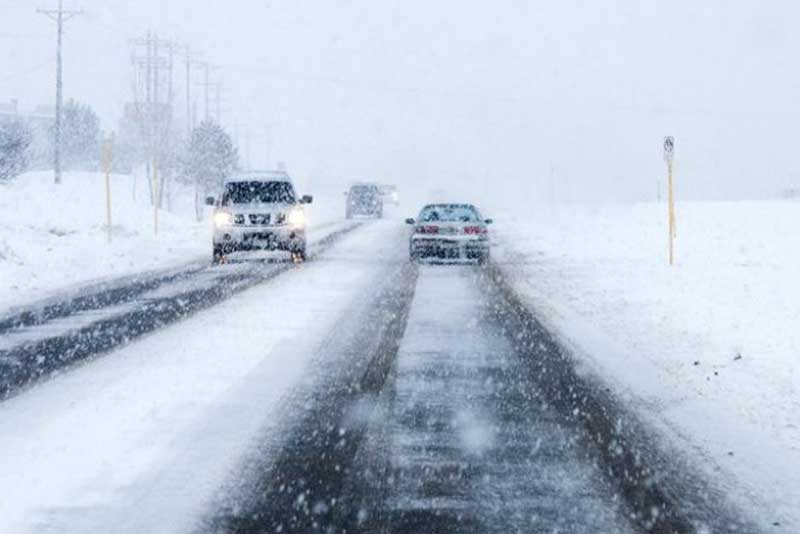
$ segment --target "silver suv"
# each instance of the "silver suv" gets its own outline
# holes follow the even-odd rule
[[[468,204],[432,204],[424,207],[417,219],[406,219],[406,224],[413,225],[414,229],[410,237],[410,256],[413,262],[426,258],[436,260],[475,260],[482,264],[488,262],[490,255],[490,241],[488,227],[492,223],[492,219],[484,219],[475,206]]]
[[[213,217],[213,262],[222,264],[229,253],[246,250],[284,250],[290,252],[294,261],[304,261],[306,257],[306,217],[304,205],[312,202],[312,196],[298,197],[289,176],[283,172],[253,172],[235,176],[225,181],[219,198],[209,197],[205,203],[215,206]]]

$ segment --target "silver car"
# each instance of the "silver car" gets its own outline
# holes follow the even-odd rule
[[[295,261],[303,261],[306,257],[306,217],[304,205],[312,202],[312,196],[298,197],[289,176],[282,172],[256,172],[245,174],[226,180],[219,198],[209,197],[205,202],[215,206],[213,217],[213,259],[215,263],[223,263],[228,254],[238,251],[262,249],[269,250],[284,250],[290,252]]]
[[[410,241],[410,255],[412,262],[424,259],[443,260],[473,260],[483,264],[490,258],[490,242],[488,226],[492,223],[492,219],[483,219],[475,206],[468,204],[429,204],[422,209],[417,219],[407,219],[406,223],[414,226]]]

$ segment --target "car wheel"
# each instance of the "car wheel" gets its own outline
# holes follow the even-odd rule
[[[419,253],[414,251],[412,247],[410,245],[409,250],[409,257],[411,262],[414,263],[419,263],[420,261],[420,255]]]
[[[293,263],[301,263],[307,261],[306,248],[307,247],[303,246],[302,247],[292,250],[291,255]]]
[[[222,247],[218,246],[214,246],[212,254],[212,261],[214,265],[219,265],[225,262],[225,256],[223,253]]]

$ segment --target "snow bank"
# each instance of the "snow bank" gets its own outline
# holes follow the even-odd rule
[[[115,276],[130,274],[197,260],[210,254],[210,229],[207,223],[198,223],[194,220],[191,203],[177,198],[173,202],[173,211],[162,210],[159,215],[159,236],[154,236],[154,219],[145,180],[128,175],[111,175],[112,213],[112,242],[107,243],[104,175],[97,173],[64,173],[62,185],[54,185],[51,171],[24,174],[9,184],[0,187],[0,309],[46,296],[56,289]]]
[[[800,365],[800,209],[796,202],[689,203],[678,205],[677,265],[668,267],[665,205],[529,207],[498,217],[498,258],[517,277],[515,284],[548,323],[586,364],[632,399],[644,416],[682,447],[749,512],[765,511],[764,522],[800,525]]]

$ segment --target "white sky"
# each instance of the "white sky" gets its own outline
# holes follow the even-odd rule
[[[458,188],[466,197],[490,190],[516,196],[622,199],[653,198],[664,169],[660,147],[664,134],[676,136],[678,190],[683,197],[741,198],[771,195],[793,182],[800,185],[800,163],[794,157],[800,113],[800,38],[794,28],[800,8],[792,1],[678,0],[670,2],[569,0],[554,2],[523,1],[247,0],[65,0],[67,7],[82,7],[87,14],[69,21],[65,41],[65,94],[93,105],[112,129],[131,94],[130,39],[152,29],[161,35],[187,42],[218,66],[227,86],[228,125],[239,122],[244,155],[244,130],[250,130],[253,166],[263,166],[266,150],[265,128],[271,125],[271,158],[287,161],[291,171],[310,181],[370,177],[426,188]],[[53,100],[55,26],[34,9],[55,5],[56,0],[0,0],[0,101],[18,97],[24,110]],[[178,99],[178,114],[186,106]]]

